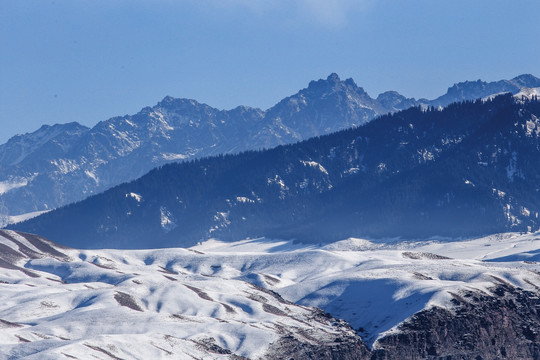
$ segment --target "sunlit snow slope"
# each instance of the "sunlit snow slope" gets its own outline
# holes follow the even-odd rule
[[[283,348],[297,345],[331,356],[332,350],[348,345],[361,354],[363,346],[345,322],[337,322],[320,311],[293,304],[270,292],[244,281],[211,276],[167,263],[167,254],[179,259],[192,255],[205,256],[192,250],[176,249],[161,253],[145,251],[79,251],[59,247],[39,237],[7,231],[0,231],[0,341],[0,359],[86,359],[90,358],[107,359],[214,359],[269,358],[287,351]],[[335,339],[340,339],[340,344],[334,344]]]
[[[540,287],[540,247],[540,236],[533,235],[519,236],[515,234],[503,234],[474,240],[450,242],[402,242],[379,244],[359,239],[349,239],[321,247],[303,248],[284,242],[270,243],[266,240],[251,240],[230,244],[209,241],[194,248],[205,253],[205,256],[175,257],[156,256],[171,265],[190,268],[194,271],[229,278],[244,279],[276,291],[288,300],[305,305],[319,307],[336,317],[345,319],[356,329],[361,329],[364,340],[371,345],[375,340],[418,311],[434,306],[449,307],[452,295],[464,290],[476,290],[489,293],[492,288],[504,281],[521,288],[534,290]]]
[[[540,287],[540,235],[503,234],[474,240],[450,242],[388,242],[381,244],[359,239],[350,239],[320,247],[260,239],[227,243],[211,240],[189,249],[132,250],[78,250],[62,248],[41,238],[11,231],[0,231],[0,358],[12,359],[24,357],[38,359],[98,357],[103,359],[164,358],[286,358],[292,351],[309,347],[312,355],[294,356],[295,359],[332,357],[321,349],[343,353],[354,348],[357,358],[368,359],[368,351],[349,327],[312,309],[318,307],[350,323],[367,345],[373,349],[372,359],[393,359],[397,357],[377,357],[377,349],[384,350],[392,336],[405,332],[403,324],[410,324],[421,311],[444,309],[458,312],[456,298],[461,305],[478,298],[509,302],[501,286],[516,296],[522,291],[538,294]]]

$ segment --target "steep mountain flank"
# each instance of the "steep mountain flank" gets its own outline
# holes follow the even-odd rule
[[[373,360],[408,359],[446,359],[450,360],[507,359],[540,359],[540,346],[538,342],[540,331],[540,301],[537,293],[521,290],[503,282],[488,293],[481,293],[469,291],[453,295],[453,308],[447,309],[436,307],[418,313],[398,327],[396,333],[382,337],[376,343],[372,358]]]

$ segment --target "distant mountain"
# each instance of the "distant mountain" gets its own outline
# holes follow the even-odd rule
[[[439,107],[443,107],[448,105],[451,103],[466,100],[473,100],[486,97],[491,95],[505,93],[509,92],[515,94],[524,88],[533,88],[540,87],[540,79],[530,74],[524,74],[509,80],[503,80],[492,82],[487,82],[479,80],[475,81],[468,81],[455,84],[448,89],[447,93],[431,101],[426,101],[420,100],[420,102],[430,106]]]
[[[0,147],[0,203],[4,203],[11,215],[49,209],[82,199],[92,194],[100,192],[120,183],[140,177],[154,167],[165,163],[226,153],[233,153],[252,149],[269,148],[363,124],[378,115],[392,111],[371,98],[350,79],[343,81],[334,73],[325,80],[312,81],[307,88],[292,96],[285,99],[266,111],[242,106],[228,111],[222,111],[192,100],[166,97],[154,107],[145,107],[137,115],[111,118],[90,129],[75,123],[43,127],[34,133],[16,136]]]
[[[352,79],[341,81],[337,74],[332,74],[325,80],[312,81],[307,88],[292,96],[285,98],[266,112],[265,117],[269,123],[265,128],[264,135],[275,134],[285,143],[289,143],[313,137],[364,124],[378,115],[390,112],[394,108],[385,106],[368,95],[363,88],[357,86]]]
[[[540,191],[538,187],[540,150],[540,101],[518,101],[510,95],[502,95],[492,99],[453,104],[442,110],[413,108],[381,117],[362,126],[270,150],[215,157],[183,163],[165,165],[130,183],[126,183],[79,203],[64,207],[23,223],[14,225],[14,229],[41,234],[71,246],[93,248],[145,248],[189,245],[213,237],[228,240],[261,236],[316,242],[334,241],[352,236],[424,238],[434,236],[469,236],[508,231],[532,231],[540,229]]]
[[[406,109],[412,106],[444,106],[455,101],[470,100],[507,91],[518,92],[522,87],[540,87],[540,80],[531,75],[522,75],[510,80],[487,83],[479,81],[456,84],[448,90],[447,94],[433,101],[409,99],[393,91],[386,92],[373,99],[351,79],[342,80],[334,73],[326,79],[310,82],[308,87],[285,99],[266,111],[242,106],[227,111],[219,110],[192,100],[167,97],[153,107],[146,107],[136,114],[113,118],[99,123],[90,129],[75,123],[42,127],[34,133],[16,136],[0,147],[0,228],[10,216],[52,209],[96,194],[118,184],[138,178],[155,167],[166,163],[255,149],[270,148],[361,125],[380,115]]]

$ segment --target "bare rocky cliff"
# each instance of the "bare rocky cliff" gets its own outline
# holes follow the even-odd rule
[[[453,294],[452,302],[454,307],[450,309],[435,307],[418,313],[401,325],[396,333],[385,336],[376,342],[371,359],[376,360],[412,359],[479,360],[510,359],[515,360],[540,359],[540,299],[537,293],[522,290],[502,282],[489,293],[468,292],[461,294]]]
[[[489,293],[469,292],[453,294],[452,309],[436,307],[419,312],[403,323],[393,332],[376,341],[372,350],[368,349],[358,336],[347,336],[335,339],[334,343],[317,344],[299,341],[298,336],[285,336],[276,343],[266,359],[293,359],[298,360],[317,359],[350,360],[348,359],[371,360],[500,360],[506,359],[519,360],[533,360],[540,359],[540,299],[537,293],[524,290],[502,283]]]

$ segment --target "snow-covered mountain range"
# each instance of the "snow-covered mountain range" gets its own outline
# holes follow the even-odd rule
[[[380,117],[359,127],[264,151],[256,151],[165,165],[132,182],[123,184],[78,203],[66,206],[19,224],[11,225],[12,229],[39,234],[76,248],[145,248],[189,246],[211,238],[233,241],[243,238],[266,237],[324,243],[350,237],[386,238],[390,237],[427,238],[432,236],[467,237],[507,231],[537,231],[540,227],[540,193],[538,189],[540,149],[540,101],[518,99],[508,95],[500,95],[491,99],[452,104],[442,110],[413,108]]]
[[[210,241],[188,249],[134,250],[78,250],[63,247],[37,236],[11,231],[0,231],[0,359],[88,359],[164,359],[175,358],[234,359],[372,359],[536,359],[540,354],[538,343],[540,295],[538,235],[504,234],[466,241],[452,242],[429,241],[423,242],[376,243],[361,239],[349,239],[325,246],[308,246],[264,239],[245,240],[232,243]]]
[[[409,99],[390,91],[372,99],[350,79],[342,81],[334,73],[325,80],[311,82],[308,87],[265,111],[243,107],[223,112],[192,100],[168,98],[136,115],[110,119],[90,129],[75,123],[42,127],[37,132],[14,138],[0,147],[0,222],[6,222],[16,203],[20,212],[42,210],[84,197],[162,165],[142,177],[11,227],[40,234],[77,248],[65,247],[37,235],[0,229],[0,359],[171,359],[258,359],[413,360],[540,359],[540,219],[540,165],[540,80],[527,75],[496,83],[468,82],[454,85],[445,95],[433,101]],[[265,151],[256,149],[305,140]],[[469,101],[442,106],[457,99]],[[480,237],[474,235],[516,231]]]
[[[269,148],[363,124],[379,115],[404,109],[413,106],[444,106],[455,101],[469,100],[509,91],[517,94],[522,88],[540,87],[540,80],[531,75],[522,75],[510,80],[487,83],[482,81],[459,83],[450,88],[446,94],[432,101],[407,98],[390,90],[373,99],[351,79],[342,81],[336,74],[331,74],[327,79],[310,82],[308,87],[285,99],[266,111],[242,106],[227,111],[219,110],[193,100],[166,97],[154,107],[146,107],[136,114],[112,118],[99,123],[91,129],[76,123],[43,127],[33,133],[15,136],[0,147],[0,222],[5,224],[10,216],[49,210],[87,197],[105,190],[117,184],[135,179],[157,166],[165,163],[253,149]]]

